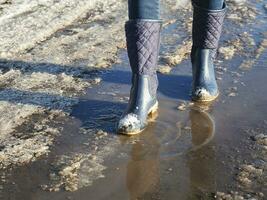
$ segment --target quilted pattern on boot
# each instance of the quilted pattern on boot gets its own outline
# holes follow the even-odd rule
[[[156,72],[157,61],[158,59],[159,41],[161,25],[160,21],[147,20],[129,20],[125,25],[128,55],[130,63],[133,73],[149,75],[157,73]]]
[[[222,27],[226,12],[225,4],[224,3],[224,8],[221,10],[210,10],[203,8],[200,7],[195,4],[193,4],[194,10],[193,19],[193,43],[194,47],[197,47],[205,49],[216,49],[218,46],[218,44],[222,30]]]

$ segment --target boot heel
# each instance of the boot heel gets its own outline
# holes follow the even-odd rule
[[[149,110],[148,117],[147,117],[149,122],[154,121],[155,121],[155,120],[158,116],[158,102],[156,102],[154,106],[151,106],[153,107]]]

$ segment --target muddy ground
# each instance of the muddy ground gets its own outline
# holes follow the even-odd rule
[[[219,98],[211,105],[197,105],[190,102],[191,74],[190,60],[192,9],[189,0],[162,0],[162,17],[164,21],[159,62],[159,94],[160,108],[157,117],[141,135],[134,137],[127,137],[115,134],[114,126],[126,106],[128,99],[131,75],[125,50],[124,23],[127,18],[127,0],[89,1],[75,1],[71,0],[55,1],[0,0],[0,183],[0,199],[23,199],[155,199],[265,199],[267,194],[266,156],[267,146],[267,91],[266,87],[267,65],[267,0],[229,0],[226,20],[216,63],[216,72],[221,94]]]

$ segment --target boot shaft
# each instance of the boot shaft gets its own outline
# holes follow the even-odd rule
[[[156,73],[157,64],[158,60],[159,48],[160,39],[161,21],[157,20],[130,20],[126,22],[125,27],[126,38],[127,50],[131,68],[133,73],[135,74],[152,75]]]
[[[193,4],[194,11],[193,14],[193,28],[192,32],[193,40],[193,48],[210,49],[217,49],[222,30],[223,23],[225,16],[226,10],[226,6],[225,2],[221,10],[210,10],[203,8],[200,7],[194,3]]]

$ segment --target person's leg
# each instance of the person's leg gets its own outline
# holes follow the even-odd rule
[[[160,0],[128,0],[128,13],[129,19],[148,19],[159,20],[160,18]]]
[[[225,4],[223,0],[192,0],[194,10],[193,17],[193,34],[192,32],[193,40],[193,44],[191,52],[191,60],[192,64],[193,78],[192,99],[195,101],[211,101],[215,99],[219,94],[218,87],[216,82],[214,68],[214,64],[213,64],[219,41],[226,9],[225,8]]]
[[[199,6],[203,8],[205,8],[211,10],[221,10],[223,8],[224,0],[193,0],[193,4],[194,3]]]
[[[147,126],[147,119],[148,115],[156,111],[158,105],[157,98],[157,94],[158,81],[156,72],[158,57],[160,37],[161,22],[159,19],[159,0],[129,0],[129,21],[126,22],[125,26],[127,50],[131,68],[132,70],[132,85],[130,93],[130,97],[126,111],[124,113],[120,119],[117,126],[117,132],[130,135],[141,132]]]

